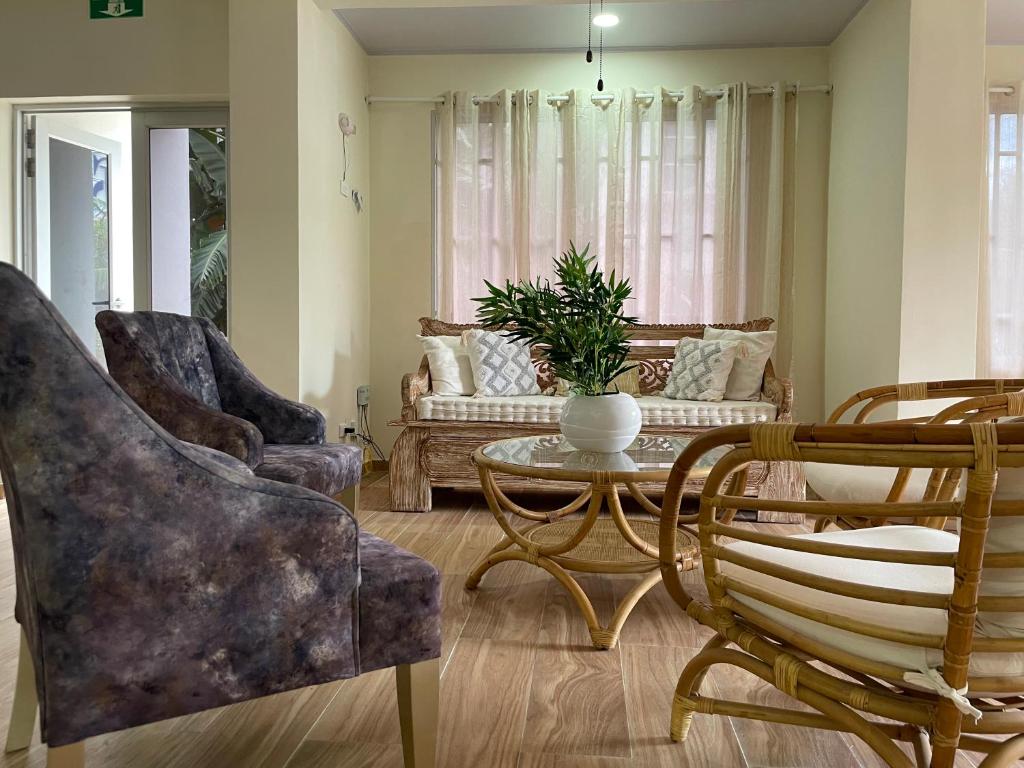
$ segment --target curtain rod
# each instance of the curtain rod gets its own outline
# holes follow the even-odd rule
[[[421,103],[444,104],[444,96],[428,97],[410,97],[366,96],[367,104],[380,103]],[[792,93],[818,92],[827,94],[832,92],[832,85],[801,86],[793,85],[787,86],[786,91]],[[703,96],[719,97],[725,94],[725,88],[697,88]],[[758,86],[749,88],[749,93],[753,95],[773,94],[775,89],[771,86]],[[473,96],[474,104],[491,103],[497,103],[497,97],[491,96]],[[568,102],[570,97],[565,95],[548,96],[548,103],[554,105]],[[593,102],[614,101],[614,94],[595,94],[591,96]],[[648,101],[655,97],[655,93],[645,92],[639,92],[635,95],[637,100]],[[666,94],[669,98],[680,99],[684,97],[684,91],[671,91]]]
[[[380,103],[420,103],[443,104],[445,100],[443,96],[431,97],[410,97],[366,96],[367,104]],[[787,92],[791,93],[816,92],[830,94],[833,89],[833,85],[797,86],[787,86]],[[994,86],[987,89],[989,93],[1014,94],[1015,88],[1011,86]],[[701,89],[701,95],[716,97],[724,95],[724,89],[718,88]],[[775,93],[771,86],[750,88],[749,93],[754,95]],[[554,105],[564,103],[570,99],[566,94],[547,98],[548,103]],[[592,101],[597,102],[614,100],[614,94],[592,95]],[[475,104],[497,102],[497,98],[474,96],[473,100]],[[654,98],[654,93],[640,92],[636,94],[636,100],[650,100]],[[667,97],[679,99],[685,95],[680,91],[667,92]]]

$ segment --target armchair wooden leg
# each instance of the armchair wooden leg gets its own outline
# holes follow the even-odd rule
[[[85,768],[85,756],[84,741],[80,741],[69,745],[55,748],[49,748],[47,752],[47,759],[46,768]]]
[[[6,753],[25,749],[30,745],[33,735],[38,705],[33,661],[26,636],[23,629],[20,634],[20,642],[18,666],[10,720],[5,747]]]
[[[354,516],[358,516],[359,506],[359,491],[360,487],[358,483],[341,491],[335,498],[347,508]]]
[[[439,658],[409,665],[396,666],[397,691],[405,768],[434,768],[436,756],[440,669]]]

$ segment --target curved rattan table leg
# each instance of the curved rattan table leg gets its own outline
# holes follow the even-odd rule
[[[554,577],[566,589],[576,602],[582,613],[595,645],[606,631],[599,623],[594,607],[578,582],[563,568],[549,558],[543,556],[533,557],[529,553],[518,550],[506,550],[495,554],[487,558],[476,567],[467,579],[466,588],[473,589],[478,585],[484,573],[497,564],[514,560],[528,562],[542,568]]]
[[[1010,768],[1020,759],[1024,758],[1024,734],[1012,737],[990,752],[988,756],[979,764],[979,768]]]
[[[610,643],[606,648],[614,648],[617,643],[622,628],[626,620],[642,597],[648,593],[655,585],[661,582],[661,572],[659,568],[655,568],[652,572],[648,574],[636,585],[631,589],[616,608],[612,619],[606,630]]]

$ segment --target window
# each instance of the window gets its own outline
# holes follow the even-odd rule
[[[989,242],[985,273],[982,277],[981,316],[979,326],[979,372],[983,375],[1010,377],[1024,375],[1020,351],[1024,338],[1024,312],[1019,298],[1024,294],[1024,213],[1024,174],[1022,170],[1022,128],[1017,94],[993,93],[988,124],[988,143]]]
[[[445,320],[472,322],[476,313],[472,297],[481,295],[484,279],[493,282],[551,277],[550,263],[574,241],[579,249],[589,242],[603,268],[631,278],[634,298],[627,310],[647,322],[683,322],[715,315],[715,217],[716,127],[714,99],[693,107],[682,122],[672,101],[653,111],[646,105],[627,109],[625,117],[612,109],[575,110],[559,105],[531,105],[528,116],[515,115],[518,106],[499,102],[451,116],[447,133],[439,111],[433,120],[435,312]]]

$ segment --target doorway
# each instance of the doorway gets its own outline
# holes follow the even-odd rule
[[[195,110],[115,108],[98,110],[21,111],[24,169],[21,191],[21,266],[53,301],[88,349],[103,361],[102,349],[94,324],[95,313],[110,308],[117,310],[151,309],[207,317],[226,333],[228,324],[227,115],[226,108]]]

